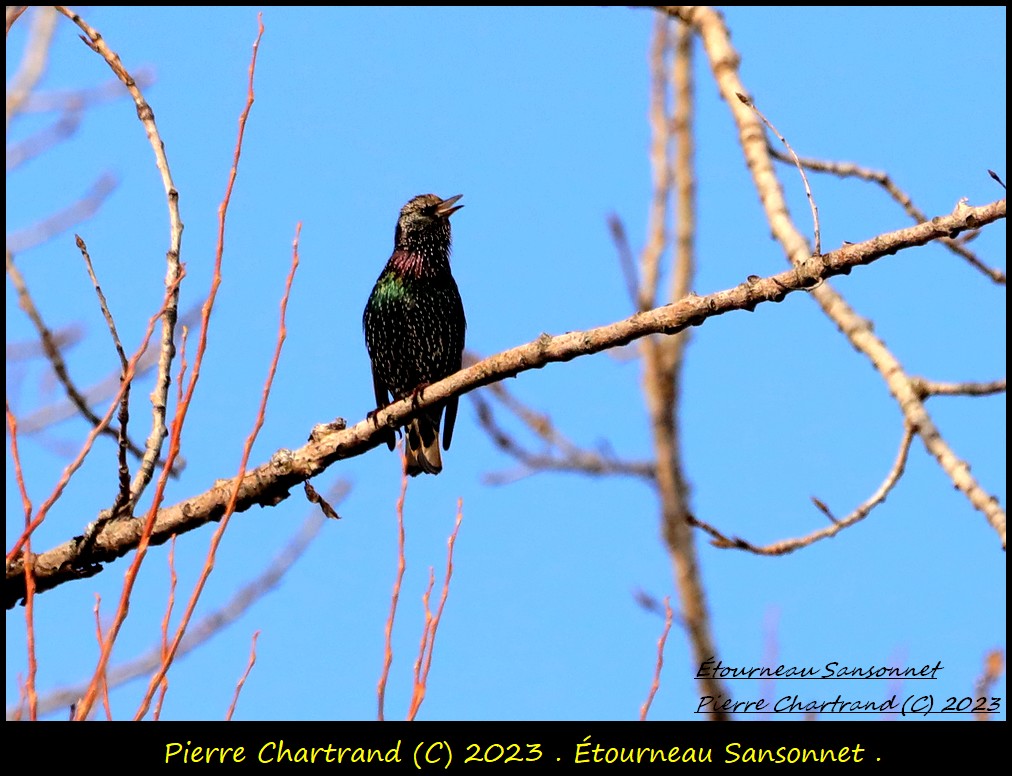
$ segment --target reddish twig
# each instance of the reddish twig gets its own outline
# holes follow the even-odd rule
[[[207,614],[198,622],[190,626],[176,654],[176,659],[194,650],[237,620],[268,592],[273,589],[299,558],[319,531],[324,519],[314,513],[309,516],[292,538],[278,553],[267,567],[254,579],[240,587],[223,606]],[[148,676],[163,662],[167,643],[167,630],[157,643],[142,656],[107,670],[107,685],[112,689],[139,677]],[[87,691],[87,683],[80,685],[60,688],[45,694],[39,701],[39,715],[43,716],[72,705]],[[349,490],[347,482],[339,481],[328,492],[328,499],[339,502]],[[8,718],[15,716],[15,710],[8,707]],[[173,551],[170,545],[170,556]]]
[[[6,27],[5,36],[8,35],[13,25],[24,13],[28,8],[28,6],[8,6],[6,12],[5,25]]]
[[[397,569],[391,597],[391,604],[384,630],[384,656],[383,665],[377,687],[378,709],[378,721],[385,720],[385,694],[393,658],[392,639],[393,628],[404,574],[406,568],[404,510],[408,481],[406,452],[401,441],[402,465],[402,477],[399,496],[395,508],[397,520]]]
[[[434,587],[434,568],[430,565],[428,582],[422,597],[424,616],[422,632],[419,647],[419,652],[414,664],[414,681],[412,695],[407,715],[407,721],[413,721],[417,710],[416,703],[420,704],[420,698],[424,698],[425,688],[422,681],[422,674],[425,657],[429,642],[431,622],[433,618],[430,606],[431,593]]]
[[[462,498],[458,498],[456,521],[448,541],[446,570],[439,603],[434,615],[430,612],[429,599],[433,585],[433,573],[430,566],[430,581],[423,599],[425,611],[425,621],[419,655],[415,665],[415,679],[412,697],[407,717],[409,721],[414,720],[426,694],[428,679],[432,661],[437,630],[442,617],[448,594],[453,572],[453,553],[455,544],[463,518],[462,505]]]
[[[256,662],[256,644],[261,631],[257,630],[253,635],[248,663],[244,672],[237,684],[232,701],[228,709],[225,717],[226,721],[231,721],[242,689],[252,670]]]
[[[159,666],[166,660],[169,649],[169,629],[171,617],[175,602],[175,593],[178,581],[178,577],[175,567],[175,555],[176,539],[174,536],[170,543],[167,562],[169,569],[169,589],[165,612],[162,621],[160,630],[161,636],[160,648],[161,652]],[[162,678],[159,690],[159,696],[155,704],[152,716],[155,721],[159,720],[161,711],[169,684],[167,675]]]
[[[640,720],[645,721],[649,711],[660,685],[660,677],[664,661],[664,650],[667,638],[673,622],[673,611],[670,605],[670,596],[665,596],[663,601],[664,609],[664,626],[657,644],[657,655],[653,679],[647,697],[640,710]]]
[[[143,719],[158,683],[170,667],[188,626],[200,596],[213,569],[217,551],[236,505],[241,483],[246,472],[253,445],[264,423],[267,405],[285,339],[287,335],[286,322],[287,307],[296,270],[299,264],[298,246],[302,222],[297,225],[293,249],[293,257],[280,306],[280,316],[279,329],[274,354],[270,364],[254,426],[244,444],[239,470],[231,486],[231,496],[224,514],[212,536],[206,560],[186,607],[165,660],[150,681],[148,690],[135,716],[136,720]],[[195,361],[194,375],[198,369]],[[262,23],[259,31],[262,36]]]
[[[101,604],[101,597],[97,592],[95,595],[95,604],[93,608],[93,612],[95,621],[95,629],[97,644],[101,647],[103,640],[103,630],[101,620],[100,608]],[[100,692],[101,690],[103,708],[106,714],[106,720],[112,720],[112,714],[108,691],[109,691],[109,686],[106,675],[102,675],[101,680]]]
[[[975,684],[974,691],[974,698],[983,699],[984,708],[975,712],[974,717],[979,721],[987,721],[992,715],[991,707],[996,699],[989,696],[995,683],[997,683],[1005,669],[1005,658],[1004,651],[1000,649],[992,649],[985,656],[983,672]]]
[[[25,603],[26,637],[28,672],[24,687],[28,708],[29,720],[37,720],[38,700],[36,689],[37,665],[34,623],[34,607],[35,589],[34,566],[29,536],[24,543],[23,560],[26,596]],[[17,420],[7,401],[5,406],[7,430],[10,437],[10,447],[16,482],[23,505],[25,529],[27,534],[31,522],[32,504],[27,491],[21,464],[17,440]]]
[[[246,123],[254,100],[253,81],[259,43],[264,30],[261,17],[251,59],[246,105],[240,116],[238,135],[225,195],[218,211],[218,236],[210,291],[202,308],[201,327],[196,354],[186,392],[174,418],[166,464],[158,480],[152,504],[146,517],[133,563],[127,573],[114,623],[103,646],[98,669],[104,671],[120,628],[125,617],[136,574],[145,556],[159,507],[163,497],[168,473],[179,453],[182,430],[199,377],[206,348],[210,317],[221,280],[225,219],[237,173]],[[263,412],[284,337],[284,315],[295,269],[298,265],[297,234],[292,266],[282,303],[282,319],[275,353],[254,431],[247,440],[240,474],[236,479],[225,514],[212,540],[208,560],[212,562],[214,553],[230,514],[234,511],[238,490],[253,441],[263,421]],[[175,652],[210,570],[205,566],[178,630],[166,662],[154,676],[137,714],[138,719],[143,717],[151,701],[152,696]],[[94,699],[94,678],[81,703],[86,711]],[[138,480],[136,476],[132,492],[136,499]],[[165,364],[165,351],[163,347],[160,371]],[[78,718],[84,718],[79,707]],[[175,299],[177,295],[169,293],[170,298]],[[160,441],[154,451],[160,450]],[[162,174],[169,173],[166,166]]]

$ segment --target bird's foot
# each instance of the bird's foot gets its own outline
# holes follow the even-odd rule
[[[417,408],[420,402],[423,398],[424,390],[431,384],[428,382],[423,382],[416,387],[411,393],[412,405],[413,408]]]
[[[372,421],[374,427],[378,427],[379,425],[377,418],[378,413],[386,407],[378,407],[378,408],[368,411],[366,417],[366,421]]]

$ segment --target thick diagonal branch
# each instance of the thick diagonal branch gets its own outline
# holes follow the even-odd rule
[[[984,206],[959,208],[952,214],[814,257],[800,266],[771,277],[747,280],[738,286],[705,296],[690,295],[673,303],[600,327],[553,336],[544,333],[533,341],[488,358],[426,388],[420,396],[397,401],[348,429],[342,421],[313,436],[310,442],[297,450],[279,450],[268,462],[248,473],[241,481],[235,510],[241,512],[256,504],[270,506],[286,498],[291,487],[317,475],[338,460],[360,455],[383,442],[385,426],[400,427],[429,407],[478,388],[533,369],[618,347],[654,333],[674,334],[719,315],[742,310],[753,311],[759,304],[782,301],[788,294],[813,288],[828,277],[851,273],[854,268],[906,249],[1006,218],[1006,201],[1000,200]],[[36,556],[34,567],[39,592],[102,570],[96,565],[122,556],[134,548],[141,535],[141,521],[129,519],[108,522],[94,537],[92,552],[85,554],[75,539]],[[174,534],[185,532],[222,517],[231,492],[229,481],[173,506],[159,510],[150,543],[162,544]],[[24,596],[24,579],[19,558],[7,565],[5,599],[8,609]]]

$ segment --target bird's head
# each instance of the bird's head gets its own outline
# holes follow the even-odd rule
[[[448,244],[450,237],[449,217],[463,206],[456,204],[462,195],[456,195],[445,199],[433,194],[423,194],[415,197],[403,206],[398,220],[395,241],[398,246],[409,246],[417,242],[425,243],[442,240]]]

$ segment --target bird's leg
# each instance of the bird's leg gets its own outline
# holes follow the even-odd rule
[[[366,417],[366,421],[370,420],[373,422],[374,428],[380,426],[377,417],[378,413],[387,406],[390,404],[386,404],[373,410],[368,411]]]
[[[418,385],[411,393],[412,404],[412,408],[417,408],[420,402],[423,398],[424,389],[428,387],[430,383],[426,381]]]

